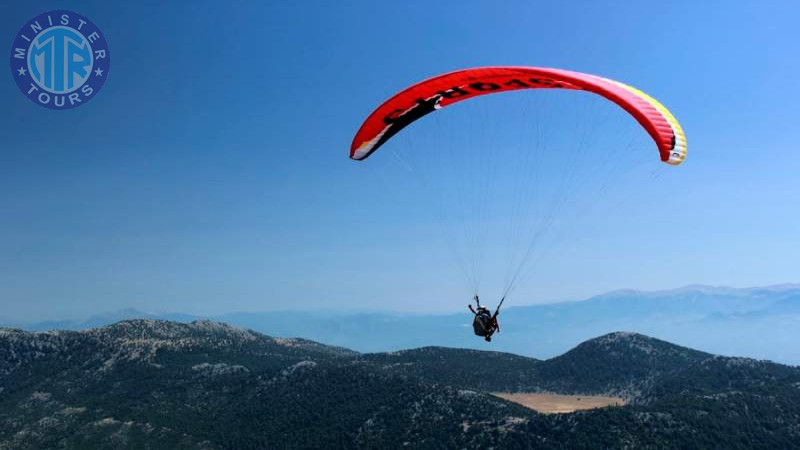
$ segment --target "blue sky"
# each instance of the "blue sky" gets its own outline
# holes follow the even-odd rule
[[[208,314],[239,310],[344,308],[441,311],[462,309],[465,300],[437,236],[371,186],[369,171],[346,158],[352,135],[372,108],[400,88],[434,74],[465,67],[502,64],[558,67],[604,75],[644,89],[667,105],[683,124],[689,140],[688,161],[670,176],[669,195],[633,197],[623,217],[607,217],[597,239],[589,238],[548,265],[516,294],[518,304],[571,299],[622,287],[657,289],[695,283],[741,286],[796,282],[800,237],[799,154],[795,136],[800,113],[797,2],[574,2],[568,5],[542,2],[100,2],[7,2],[0,20],[0,40],[9,43],[29,18],[50,9],[72,9],[90,18],[103,30],[112,54],[111,75],[97,98],[71,111],[47,111],[24,98],[8,74],[0,88],[0,317],[64,317],[128,307]]]

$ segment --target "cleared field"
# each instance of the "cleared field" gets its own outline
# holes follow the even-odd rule
[[[569,413],[578,410],[590,409],[616,405],[620,406],[625,404],[624,399],[616,397],[594,396],[579,396],[548,394],[516,393],[491,393],[494,395],[509,401],[514,402],[542,413]]]

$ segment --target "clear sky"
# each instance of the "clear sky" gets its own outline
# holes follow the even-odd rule
[[[364,185],[372,180],[364,168],[346,157],[353,134],[372,107],[402,87],[429,76],[464,67],[507,64],[558,67],[604,75],[644,89],[670,107],[688,134],[689,157],[670,179],[670,195],[633,202],[624,218],[609,217],[598,235],[544,269],[536,281],[519,289],[517,304],[572,299],[618,288],[661,289],[693,283],[740,286],[800,281],[800,155],[796,138],[800,116],[799,4],[793,1],[547,2],[408,1],[141,2],[5,1],[0,18],[0,41],[9,45],[24,22],[47,9],[71,9],[88,17],[102,29],[111,49],[111,75],[99,95],[86,105],[70,111],[50,111],[33,104],[21,94],[7,71],[0,93],[0,316],[26,318],[66,317],[127,307],[206,314],[246,310],[333,308],[445,311],[463,308],[465,300],[440,250],[439,236],[415,225],[419,219]]]

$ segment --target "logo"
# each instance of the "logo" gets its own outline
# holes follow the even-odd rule
[[[32,101],[46,108],[59,110],[74,108],[84,104],[95,97],[107,79],[110,66],[110,55],[107,43],[99,28],[84,16],[68,10],[57,10],[43,13],[32,19],[19,31],[12,45],[10,58],[12,74],[22,93]]]

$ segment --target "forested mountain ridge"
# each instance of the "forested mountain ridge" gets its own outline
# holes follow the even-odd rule
[[[8,329],[0,330],[0,449],[57,448],[202,448],[206,449],[295,448],[651,448],[792,448],[800,445],[800,369],[751,359],[719,357],[632,333],[613,333],[587,341],[562,356],[542,361],[505,353],[434,347],[382,354],[363,354],[302,339],[279,339],[219,323],[200,321],[189,324],[136,319],[86,331],[33,333]],[[632,404],[569,414],[543,415],[487,394],[496,391],[513,391],[626,395]]]

